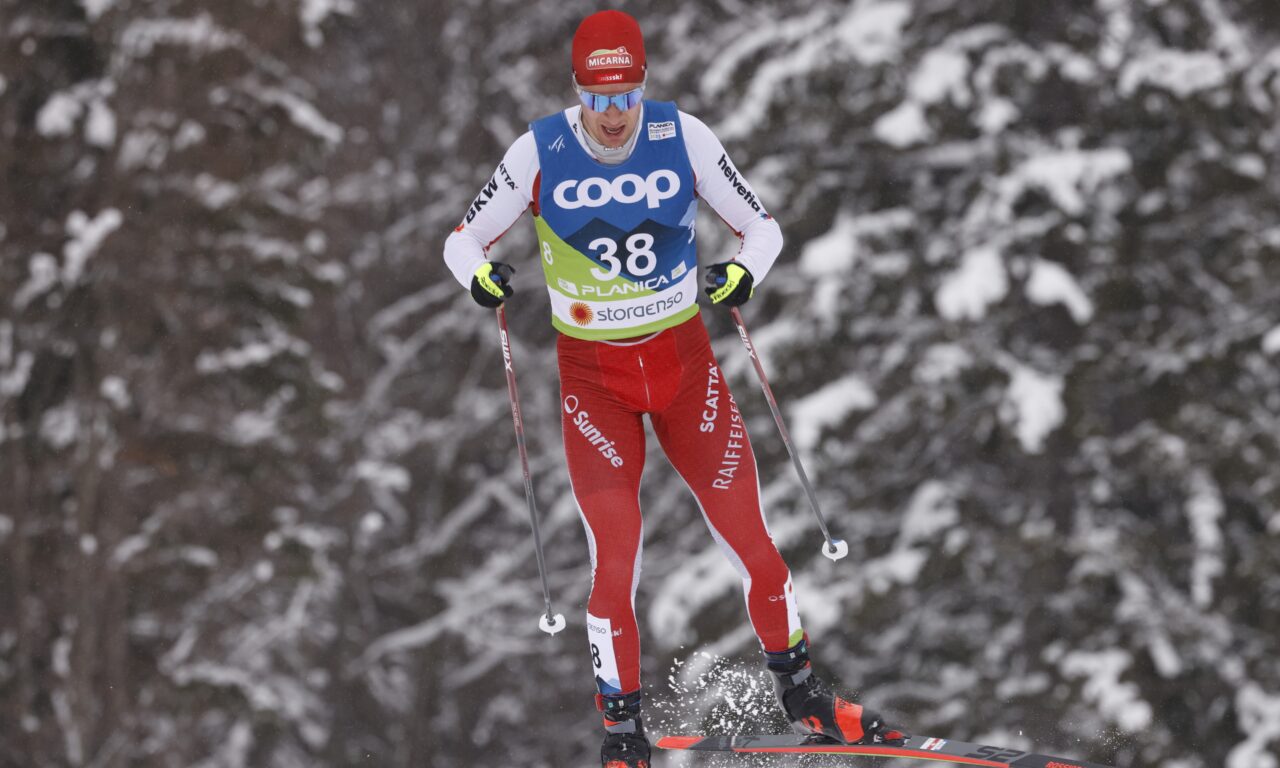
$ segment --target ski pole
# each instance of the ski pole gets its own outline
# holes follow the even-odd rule
[[[768,404],[789,456],[793,463],[825,540],[822,554],[835,562],[848,554],[847,541],[832,538],[813,489],[808,479],[798,454],[793,444],[759,358],[753,345],[738,307],[732,307],[731,315],[757,374]]]
[[[542,545],[539,522],[533,490],[522,417],[510,346],[508,328],[503,307],[499,306],[496,310],[499,326],[501,343],[517,445],[521,462],[525,489],[533,534],[537,565],[545,600],[545,613],[539,618],[539,629],[550,635],[554,635],[566,627],[562,614],[553,614]]]

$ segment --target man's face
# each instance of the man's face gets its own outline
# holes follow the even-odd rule
[[[637,125],[641,107],[639,103],[625,111],[610,103],[605,111],[599,112],[584,106],[582,113],[583,122],[590,136],[605,147],[616,148],[623,146],[631,136]],[[605,85],[598,85],[582,89],[591,93],[605,95],[616,95],[639,88],[642,83],[616,83]]]

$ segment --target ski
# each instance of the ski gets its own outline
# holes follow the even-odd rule
[[[990,768],[1113,768],[1096,763],[934,737],[910,737],[902,746],[872,745],[846,745],[819,737],[791,735],[741,735],[737,736],[666,736],[656,742],[659,748],[745,753],[836,754],[919,759]]]

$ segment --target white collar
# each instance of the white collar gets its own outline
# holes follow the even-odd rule
[[[610,165],[616,165],[626,161],[631,156],[638,141],[641,126],[644,120],[644,106],[641,104],[641,110],[637,120],[636,127],[632,135],[622,147],[615,149],[607,148],[591,137],[582,120],[582,106],[575,106],[570,108],[569,121],[581,145],[598,161]]]

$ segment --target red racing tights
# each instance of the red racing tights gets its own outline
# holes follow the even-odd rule
[[[640,686],[640,648],[634,601],[640,569],[643,526],[638,496],[645,455],[644,413],[649,415],[654,432],[670,462],[694,493],[711,533],[742,576],[750,621],[765,651],[782,651],[797,643],[802,635],[790,574],[767,529],[760,504],[756,465],[744,424],[714,355],[700,315],[677,326],[633,342],[587,341],[561,335],[558,341],[563,436],[571,484],[586,528],[593,570],[593,585],[587,609],[588,635],[598,689],[602,694],[635,692]]]

